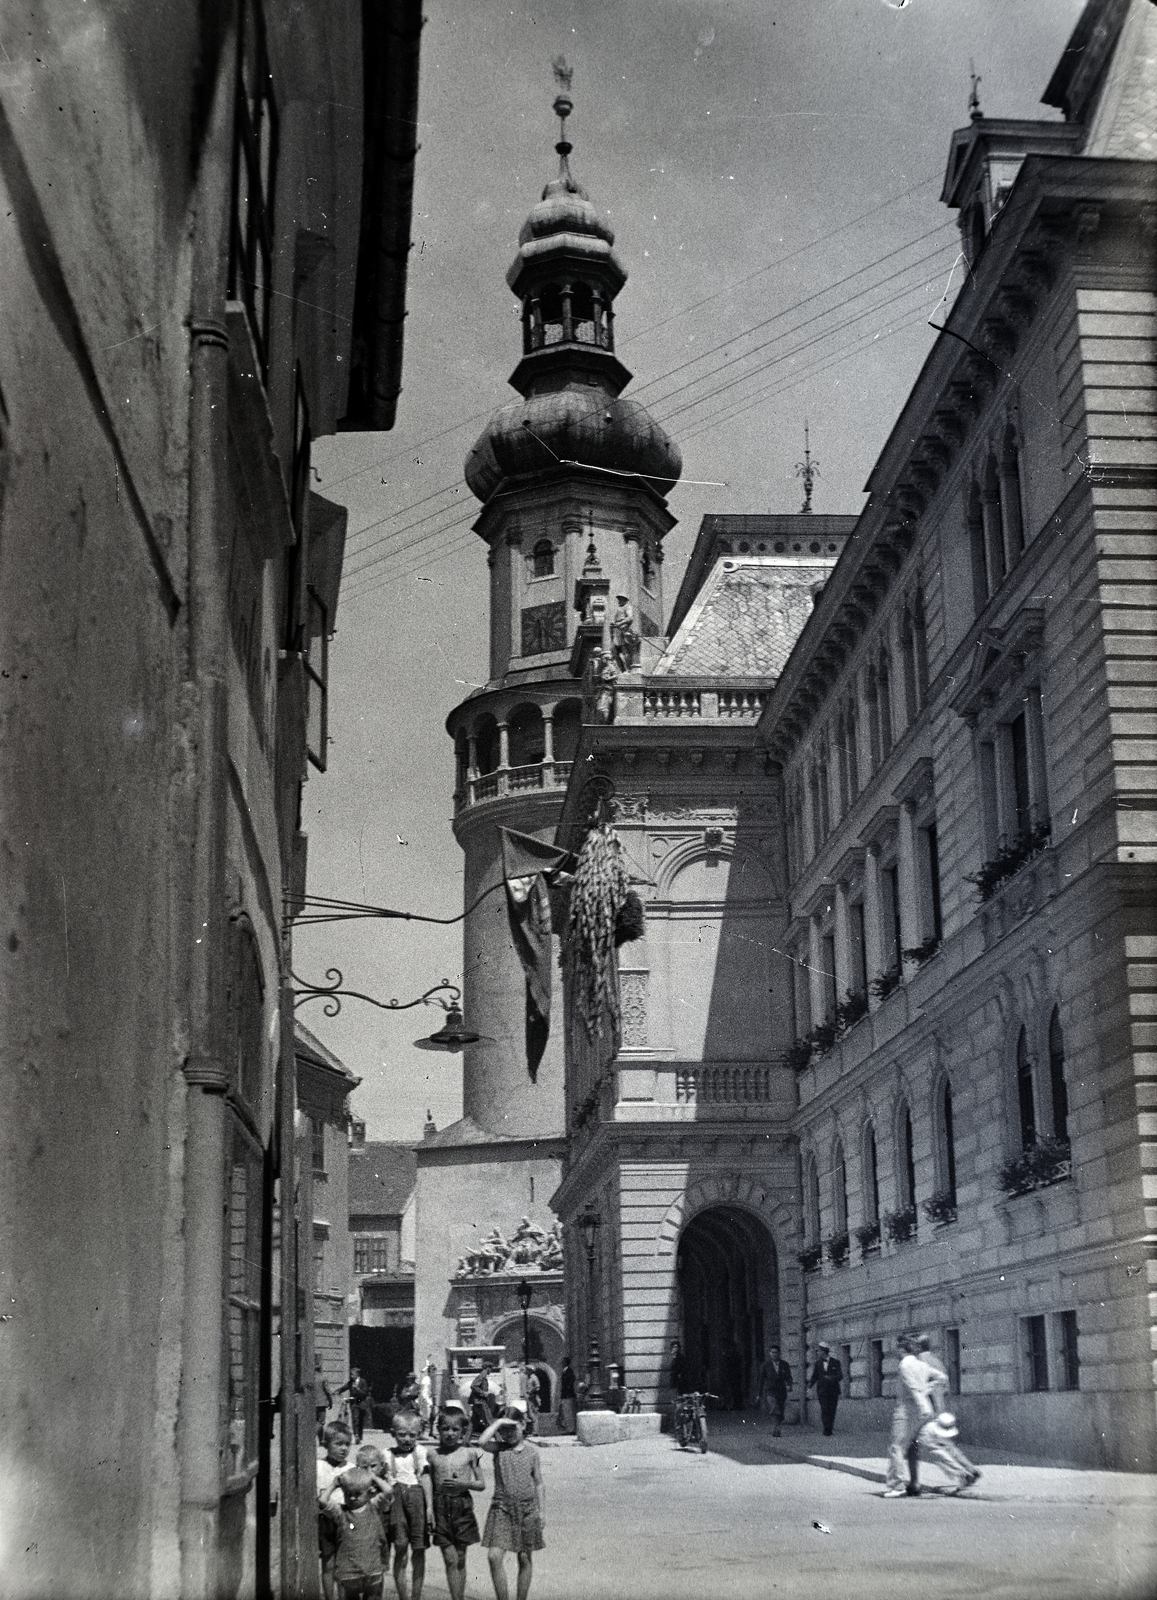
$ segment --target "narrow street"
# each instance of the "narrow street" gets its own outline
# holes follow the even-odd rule
[[[955,1600],[979,1595],[998,1600],[1083,1600],[1094,1595],[1146,1600],[1157,1590],[1157,1478],[1029,1464],[977,1450],[984,1477],[961,1499],[926,1493],[919,1499],[883,1500],[883,1438],[873,1434],[824,1440],[808,1430],[787,1428],[782,1442],[736,1418],[714,1422],[708,1455],[679,1452],[669,1437],[586,1449],[569,1440],[542,1441],[548,1504],[546,1548],[535,1560],[532,1594],[535,1600],[760,1600],[771,1595],[793,1600]],[[493,1594],[483,1550],[471,1549],[467,1595],[484,1600]],[[427,1596],[447,1594],[441,1556],[433,1549],[428,1558]],[[824,1445],[831,1467],[791,1459]],[[476,1500],[480,1526],[490,1496]],[[931,1467],[924,1476],[931,1487],[941,1476]]]

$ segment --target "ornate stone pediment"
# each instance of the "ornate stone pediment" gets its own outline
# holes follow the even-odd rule
[[[951,700],[952,708],[968,722],[973,722],[1002,695],[1009,685],[1023,673],[1026,660],[1040,645],[1044,630],[1045,613],[1043,607],[1023,607],[1004,629],[987,628],[982,631],[977,641],[967,680]]]

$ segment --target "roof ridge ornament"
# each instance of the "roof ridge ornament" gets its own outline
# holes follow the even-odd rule
[[[805,417],[805,443],[804,460],[795,465],[795,475],[802,480],[805,491],[805,497],[800,513],[812,514],[812,495],[815,481],[819,475],[819,463],[811,457],[808,419]]]
[[[971,86],[968,107],[971,122],[983,121],[983,113],[980,105],[979,86],[982,81],[982,76],[977,74],[974,61],[970,57],[970,78]]]

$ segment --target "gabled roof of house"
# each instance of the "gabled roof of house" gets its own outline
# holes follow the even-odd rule
[[[373,1141],[351,1148],[349,1159],[349,1207],[351,1215],[402,1215],[414,1191],[416,1177],[416,1155],[412,1145]]]

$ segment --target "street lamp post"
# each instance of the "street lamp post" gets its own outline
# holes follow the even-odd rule
[[[601,1220],[597,1210],[589,1204],[579,1218],[586,1245],[588,1264],[588,1312],[590,1336],[589,1341],[587,1410],[606,1410],[606,1401],[601,1382],[601,1361],[596,1329],[595,1270],[595,1252],[597,1235]]]

